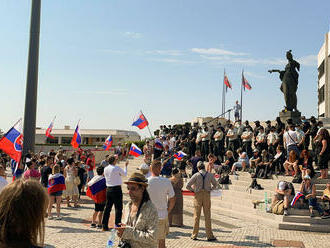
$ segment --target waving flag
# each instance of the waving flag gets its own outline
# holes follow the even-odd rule
[[[7,154],[14,160],[18,162],[21,160],[23,144],[22,123],[22,119],[20,119],[0,140],[0,149]]]
[[[54,117],[54,118],[50,124],[46,131],[46,136],[51,139],[55,139],[54,138],[51,134],[54,124],[54,121],[56,117]]]
[[[142,112],[141,112],[137,120],[133,122],[132,126],[135,126],[139,128],[140,129],[142,129],[149,125],[149,124]]]
[[[295,205],[299,198],[302,198],[300,197],[304,196],[301,192],[297,192],[291,203],[292,208],[294,205]]]
[[[92,178],[90,182],[88,182],[88,189],[87,187],[86,195],[93,199],[95,203],[102,203],[106,201],[106,181],[104,177],[102,176],[96,176]]]
[[[162,142],[158,139],[156,139],[155,142],[155,148],[159,150],[163,150],[163,146]]]
[[[252,87],[248,82],[244,76],[243,72],[242,75],[242,83],[244,91],[245,91],[245,89],[251,90],[252,88]]]
[[[134,157],[139,157],[142,153],[141,149],[140,149],[133,143],[132,143],[129,153],[131,155],[136,156]]]
[[[226,86],[226,91],[228,87],[229,88],[232,89],[232,87],[231,83],[230,83],[228,78],[227,75],[224,75],[224,83]]]
[[[176,153],[175,152],[174,157],[180,161],[184,156],[187,156],[187,154],[183,153],[185,152],[180,151]]]
[[[60,191],[62,191],[66,189],[65,183],[65,179],[63,175],[59,173],[57,173],[57,174],[49,176],[48,185],[48,193],[54,193]]]
[[[71,143],[72,147],[74,148],[78,148],[81,143],[81,137],[79,133],[79,121],[78,123],[75,130]]]
[[[103,144],[103,149],[106,151],[108,151],[112,145],[113,141],[111,134],[109,137],[108,135],[108,137],[105,141],[104,146]]]

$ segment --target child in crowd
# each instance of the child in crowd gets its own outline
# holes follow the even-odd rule
[[[98,175],[94,177],[88,182],[88,186],[87,190],[86,195],[93,199],[95,203],[95,208],[93,213],[91,227],[100,229],[102,228],[102,224],[103,212],[105,207],[106,195],[106,181],[103,175],[104,171],[104,167],[98,167],[96,171]],[[96,223],[96,219],[97,221],[97,226]]]

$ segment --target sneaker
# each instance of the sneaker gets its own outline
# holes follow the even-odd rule
[[[197,237],[191,237],[192,240],[198,240]]]
[[[52,220],[53,218],[54,217],[50,215],[49,217],[48,215],[48,220]]]
[[[288,210],[284,210],[284,214],[282,215],[286,216],[290,215],[288,214]]]
[[[315,217],[314,213],[310,213],[310,218],[311,218]]]
[[[57,216],[56,219],[57,220],[62,220],[62,217],[61,216]]]
[[[208,238],[207,241],[214,241],[218,240],[214,237],[210,238]]]
[[[97,229],[102,229],[102,225],[97,225]]]
[[[92,228],[96,228],[96,224],[94,223],[93,223],[89,226]]]

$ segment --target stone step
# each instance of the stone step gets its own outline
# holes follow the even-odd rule
[[[298,223],[284,222],[279,224],[279,229],[284,230],[292,230],[299,231],[316,232],[329,233],[330,231],[330,226],[328,225],[311,224],[305,223]]]
[[[283,222],[301,223],[315,224],[322,225],[330,225],[330,219],[323,219],[319,217],[316,217],[312,218],[309,216],[303,216],[293,215],[289,215],[287,216],[283,216]]]

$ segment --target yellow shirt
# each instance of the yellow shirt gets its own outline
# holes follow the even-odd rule
[[[329,199],[330,197],[330,190],[327,188],[323,191],[323,195],[328,197]]]

